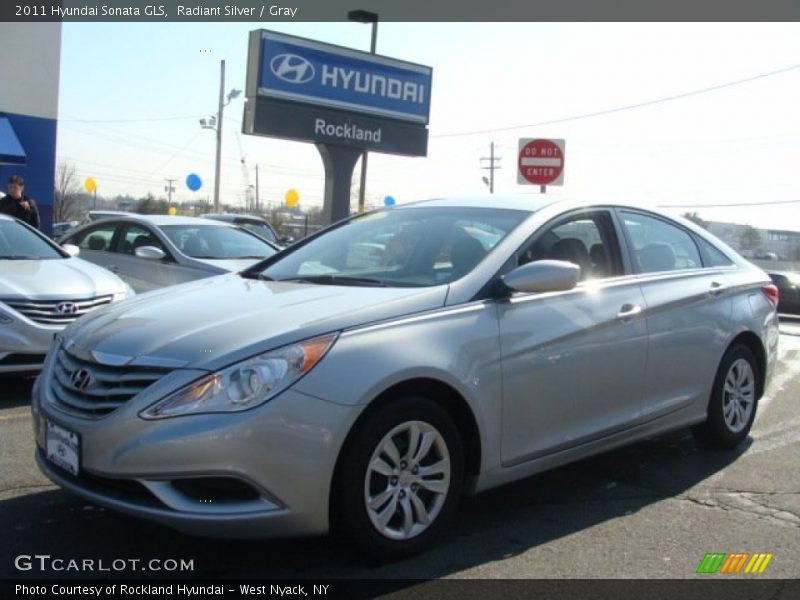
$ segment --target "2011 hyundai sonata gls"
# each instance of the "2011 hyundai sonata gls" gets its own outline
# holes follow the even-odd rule
[[[38,465],[53,481],[90,501],[196,534],[237,537],[319,534],[335,526],[374,556],[394,558],[413,553],[437,536],[455,509],[458,498],[657,433],[689,425],[717,446],[732,446],[747,436],[777,353],[776,293],[767,276],[701,229],[649,210],[609,205],[588,206],[541,199],[492,199],[433,200],[361,215],[337,224],[246,271],[164,289],[98,312],[65,330],[50,353],[33,393]]]

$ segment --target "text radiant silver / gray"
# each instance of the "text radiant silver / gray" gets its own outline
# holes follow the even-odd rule
[[[747,436],[777,354],[776,291],[765,274],[693,224],[639,208],[494,197],[474,200],[432,200],[352,217],[247,270],[167,288],[99,310],[67,328],[50,352],[32,394],[39,466],[53,481],[90,501],[196,534],[236,537],[318,534],[334,526],[372,555],[391,560],[418,551],[441,532],[462,494],[480,491],[657,433],[689,425],[708,442],[729,448]]]

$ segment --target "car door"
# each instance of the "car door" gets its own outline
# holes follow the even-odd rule
[[[121,226],[119,222],[106,220],[68,237],[61,243],[77,245],[80,249],[80,258],[98,265],[112,271],[117,272],[115,256],[113,249]]]
[[[701,255],[701,243],[710,247],[703,253],[709,255],[714,249],[677,223],[659,216],[637,211],[620,210],[619,214],[635,270],[640,281],[646,304],[646,319],[649,336],[647,372],[643,400],[643,419],[649,420],[670,413],[694,402],[707,400],[730,330],[732,303],[726,270],[733,268],[731,261],[706,259],[705,265]]]
[[[610,210],[575,213],[561,219],[534,236],[519,252],[518,264],[543,259],[569,260],[582,268],[581,282],[570,291],[535,294],[516,293],[497,304],[503,376],[503,414],[502,457],[504,465],[510,466],[600,438],[633,425],[640,418],[640,406],[646,362],[647,335],[643,313],[644,299],[635,276],[626,275],[615,226]]]
[[[129,283],[137,293],[144,292],[209,276],[211,272],[192,266],[179,264],[170,249],[160,238],[154,228],[142,223],[128,223],[120,234],[116,248],[117,252],[117,271],[121,277]],[[145,258],[136,256],[136,249],[144,246],[156,247],[166,254],[163,260]]]

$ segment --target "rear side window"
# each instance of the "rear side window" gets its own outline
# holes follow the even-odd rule
[[[112,251],[111,245],[116,227],[116,223],[106,223],[89,229],[65,241],[77,245],[83,250],[106,251]]]
[[[633,246],[633,258],[635,266],[640,273],[647,273],[699,268],[703,266],[699,250],[691,235],[685,230],[664,220],[642,214],[622,211],[623,223]]]
[[[697,241],[700,248],[704,264],[707,267],[718,267],[731,266],[734,264],[732,260],[726,256],[723,252],[718,249],[709,242],[703,239],[698,237]]]

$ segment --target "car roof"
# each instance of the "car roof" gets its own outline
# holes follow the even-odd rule
[[[449,207],[472,208],[497,208],[529,211],[534,212],[544,207],[562,200],[559,196],[548,195],[528,196],[513,196],[492,195],[486,196],[445,197],[422,200],[393,206],[389,210],[396,210],[414,207]]]
[[[218,220],[228,220],[233,221],[237,219],[241,219],[262,222],[268,222],[264,217],[257,215],[230,213],[207,213],[200,216],[206,218]]]
[[[208,226],[231,226],[226,223],[217,221],[216,223],[209,220],[198,217],[182,216],[173,216],[161,214],[149,214],[121,213],[118,218],[114,216],[114,219],[129,222],[143,222],[158,226],[167,225],[185,225]]]

